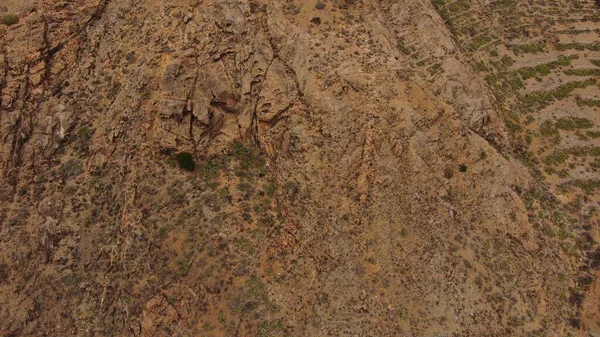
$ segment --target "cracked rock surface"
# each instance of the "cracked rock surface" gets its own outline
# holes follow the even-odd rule
[[[552,216],[538,217],[554,199],[551,191],[531,175],[532,170],[509,154],[512,146],[492,89],[474,68],[433,4],[427,1],[350,0],[315,1],[119,0],[4,0],[0,13],[18,13],[19,23],[0,26],[0,336],[568,336],[585,336],[586,330],[572,323],[582,311],[573,302],[573,291],[582,276],[579,232],[563,226],[560,245],[546,228]],[[191,153],[196,165],[192,172],[178,167],[179,153]],[[413,65],[439,60],[438,73]]]

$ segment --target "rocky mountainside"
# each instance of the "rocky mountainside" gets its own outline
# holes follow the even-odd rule
[[[599,226],[600,112],[600,15],[593,1],[357,0],[179,0],[19,0],[3,0],[0,9],[0,336],[600,336]]]

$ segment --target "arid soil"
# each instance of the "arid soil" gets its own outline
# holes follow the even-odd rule
[[[600,9],[595,1],[353,0],[177,0],[4,0],[0,5],[0,336],[522,336],[575,337],[600,336],[600,224],[597,216],[600,199]]]

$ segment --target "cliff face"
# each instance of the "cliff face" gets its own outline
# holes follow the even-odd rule
[[[0,11],[19,14],[18,24],[0,26],[0,332],[8,336],[252,336],[443,336],[583,335],[578,321],[581,305],[571,290],[580,276],[579,232],[567,226],[559,244],[553,231],[558,215],[544,207],[554,201],[551,193],[518,161],[508,156],[513,146],[493,90],[472,67],[471,60],[431,2],[419,1],[140,1],[121,0],[77,1],[9,0]],[[178,167],[178,153],[191,153],[196,161],[191,173]]]

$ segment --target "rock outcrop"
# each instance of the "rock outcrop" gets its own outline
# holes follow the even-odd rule
[[[433,5],[426,1],[323,1],[324,9],[314,1],[146,1],[112,0],[90,1],[8,0],[7,11],[19,13],[19,24],[0,27],[0,333],[9,336],[189,336],[271,336],[513,336],[546,332],[552,337],[576,331],[567,319],[577,312],[565,297],[578,272],[568,248],[548,247],[543,225],[531,218],[530,199],[545,192],[521,163],[507,156],[508,136],[490,87],[472,68]],[[197,163],[194,173],[177,168],[176,153],[192,153]],[[417,54],[422,67],[410,65]]]

